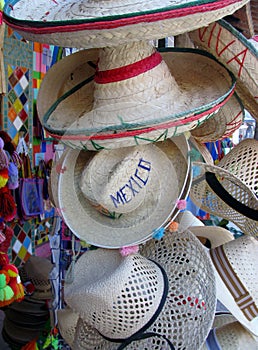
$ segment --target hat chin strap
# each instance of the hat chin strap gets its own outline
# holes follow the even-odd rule
[[[158,333],[152,332],[145,332],[156,320],[160,314],[165,304],[168,293],[169,288],[169,284],[167,275],[163,267],[156,262],[151,259],[148,259],[154,262],[160,269],[162,273],[164,281],[164,288],[162,297],[159,306],[156,311],[152,317],[147,323],[147,324],[135,333],[129,337],[125,339],[119,339],[109,338],[105,336],[100,333],[101,336],[107,340],[113,342],[117,343],[121,343],[117,349],[117,350],[121,350],[125,348],[129,345],[134,341],[142,340],[145,339],[153,337],[157,337],[162,338],[168,343],[169,347],[171,350],[175,350],[175,348],[169,339],[164,335]]]
[[[223,186],[220,183],[213,172],[206,172],[205,175],[206,180],[211,189],[214,191],[217,196],[229,206],[241,214],[252,220],[257,221],[258,221],[258,210],[253,209],[240,202],[234,198],[231,194],[227,192]]]

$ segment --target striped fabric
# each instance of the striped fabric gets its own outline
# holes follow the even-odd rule
[[[212,259],[214,265],[221,278],[226,286],[233,297],[236,303],[246,318],[250,321],[254,318],[258,316],[258,309],[254,301],[238,277],[231,265],[228,259],[222,246],[215,248],[210,250],[210,255]]]

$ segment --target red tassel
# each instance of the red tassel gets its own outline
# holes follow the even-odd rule
[[[15,202],[13,197],[10,191],[6,185],[5,187],[1,188],[0,189],[0,217],[2,217],[6,222],[11,221],[15,218],[17,211]]]
[[[6,253],[7,253],[11,243],[12,238],[14,234],[14,232],[12,228],[6,225],[3,226],[2,231],[3,235],[4,233],[5,239],[0,245],[0,251]]]

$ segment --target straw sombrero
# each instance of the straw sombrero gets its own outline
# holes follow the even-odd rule
[[[121,46],[110,48],[83,50],[64,58],[51,67],[43,79],[39,92],[37,102],[38,114],[42,124],[49,134],[74,148],[93,150],[117,148],[158,141],[177,135],[194,128],[213,114],[224,104],[234,91],[235,79],[231,73],[210,55],[202,51],[194,49],[163,49],[160,54],[149,42],[136,42]]]
[[[75,313],[79,314],[79,319],[68,317],[60,321],[62,330],[68,327],[76,330],[74,335],[68,334],[69,339],[73,340],[72,349],[124,349],[162,349],[197,349],[203,344],[211,327],[215,311],[216,301],[214,278],[212,264],[204,248],[191,232],[167,234],[159,241],[150,240],[141,249],[140,253],[122,256],[118,250],[100,249],[89,251],[82,255],[76,263],[74,269],[74,283],[65,285],[64,290],[65,300],[67,304]]]
[[[174,212],[177,208],[178,201],[182,196],[189,178],[190,164],[188,152],[189,150],[186,138],[182,135],[166,141],[157,143],[111,150],[103,150],[99,152],[72,150],[68,151],[61,166],[64,171],[59,174],[58,189],[58,207],[67,225],[76,236],[90,244],[108,248],[119,248],[123,246],[132,245],[144,240],[149,239],[164,225],[174,218]]]
[[[245,107],[257,121],[258,95],[258,53],[257,48],[238,31],[224,20],[221,20],[189,33],[191,39],[197,47],[204,49],[211,53],[232,72],[233,72],[237,79],[236,91]]]
[[[64,0],[56,1],[49,0],[45,1],[8,0],[4,8],[4,19],[7,24],[21,34],[25,39],[65,47],[76,47],[83,48],[113,46],[137,40],[144,40],[157,39],[186,32],[206,25],[234,12],[246,4],[249,0],[196,0],[192,1],[186,0],[171,1],[167,0],[160,1],[152,0],[148,2],[142,1],[90,1],[85,0],[68,2]]]
[[[244,109],[242,104],[240,100],[236,94],[234,94],[223,107],[221,107],[219,111],[210,118],[202,123],[202,124],[191,131],[192,136],[200,142],[204,143],[207,142],[214,142],[223,139],[232,135],[242,124],[244,117]]]
[[[207,212],[219,217],[224,218],[236,224],[244,233],[249,235],[258,236],[258,204],[257,193],[258,171],[257,163],[258,155],[258,141],[253,139],[245,139],[236,146],[226,155],[222,159],[216,166],[198,162],[194,162],[195,169],[190,194],[191,198],[196,205]]]
[[[258,265],[257,261],[258,253],[258,241],[253,237],[244,235],[221,246],[210,249],[210,255],[215,269],[217,296],[218,300],[222,303],[243,326],[256,336],[258,336],[258,294],[257,287]]]
[[[238,322],[233,322],[217,328],[213,328],[210,332],[208,337],[204,345],[199,350],[209,350],[213,349],[228,350],[244,350],[242,349],[251,350],[258,350],[258,341]]]

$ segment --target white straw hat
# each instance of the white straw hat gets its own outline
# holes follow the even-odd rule
[[[236,91],[246,109],[250,112],[253,117],[257,120],[257,114],[258,102],[257,98],[258,84],[258,49],[238,31],[232,26],[224,20],[219,21],[189,33],[189,35],[194,44],[200,48],[204,49],[211,53],[231,71],[232,71],[237,79]]]
[[[73,148],[93,150],[117,148],[164,140],[169,137],[179,135],[196,127],[223,106],[234,91],[235,79],[228,70],[210,55],[203,51],[192,49],[180,49],[166,48],[159,53],[150,43],[141,41],[132,43],[122,46],[99,49],[83,50],[62,59],[50,68],[43,79],[39,92],[37,102],[38,114],[42,124],[49,134]]]
[[[240,323],[256,336],[258,336],[258,292],[257,287],[258,265],[257,256],[258,258],[258,241],[253,237],[244,235],[221,246],[210,249],[210,255],[215,269],[217,296],[218,300],[225,306]]]
[[[249,0],[210,0],[200,1],[180,0],[174,1],[164,0],[160,1],[152,0],[147,2],[143,1],[91,1],[87,0],[71,1],[61,0],[57,1],[47,0],[8,0],[4,8],[4,19],[7,24],[18,32],[26,39],[65,47],[77,47],[84,48],[110,46],[137,40],[144,40],[157,39],[187,32],[206,25],[234,12],[246,4]]]
[[[90,244],[108,248],[119,248],[123,246],[133,245],[143,240],[150,239],[155,232],[174,218],[174,212],[185,188],[190,170],[190,163],[188,154],[189,148],[185,136],[180,136],[167,141],[139,146],[96,152],[73,150],[68,150],[61,167],[66,170],[59,175],[58,188],[58,206],[67,225],[76,236]]]
[[[219,111],[200,125],[191,131],[192,136],[200,142],[204,143],[207,142],[214,142],[223,139],[232,135],[242,124],[244,117],[244,108],[240,100],[236,94],[234,94],[223,107],[221,107]]]
[[[215,284],[212,265],[209,257],[205,249],[192,233],[187,231],[182,233],[167,234],[159,241],[150,240],[141,248],[141,252],[125,256],[121,255],[119,251],[101,248],[84,253],[75,264],[74,271],[74,283],[65,285],[64,293],[66,302],[80,317],[77,323],[72,349],[121,349],[125,347],[129,349],[173,349],[172,345],[177,349],[198,349],[203,343],[207,336],[213,321],[216,304]],[[61,323],[63,331],[65,326],[65,317]]]
[[[196,205],[207,212],[219,217],[224,218],[236,224],[244,233],[249,235],[258,236],[258,201],[257,197],[258,193],[258,169],[257,165],[258,153],[258,141],[253,139],[245,139],[236,146],[226,155],[222,159],[216,166],[198,162],[194,162],[195,169],[190,194],[191,198]]]
[[[221,245],[233,240],[234,240],[234,237],[232,233],[231,233],[226,229],[222,227],[214,226],[203,226],[199,227],[195,226],[194,227],[190,227],[189,230],[198,237],[201,242],[207,247],[210,248],[214,248]]]
[[[234,322],[225,325],[221,327],[212,329],[210,332],[208,337],[205,343],[200,350],[209,350],[213,349],[230,350],[244,350],[242,349],[251,350],[258,350],[258,341],[238,322]]]
[[[220,312],[216,312],[212,327],[213,328],[219,328],[230,323],[237,322],[237,320],[230,312],[222,311],[218,311]]]

